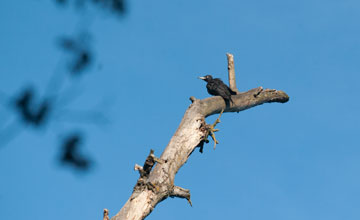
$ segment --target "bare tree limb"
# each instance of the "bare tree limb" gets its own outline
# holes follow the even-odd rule
[[[226,110],[223,112],[237,112],[245,110],[252,107],[266,103],[270,103],[275,102],[284,103],[288,101],[289,99],[288,95],[285,92],[272,89],[263,89],[262,87],[258,87],[250,90],[249,91],[232,96],[233,104],[231,103],[230,107],[226,109],[226,104],[224,100],[219,96],[207,98],[203,100],[199,100],[202,110],[201,109],[202,114],[206,117],[215,114],[219,113],[224,109]]]
[[[131,196],[122,208],[111,220],[122,220],[126,219],[137,220],[143,219],[150,214],[157,204],[169,197],[175,197],[186,198],[191,205],[190,195],[190,191],[174,185],[175,175],[188,159],[197,146],[201,150],[206,140],[209,133],[209,125],[206,124],[205,118],[211,115],[219,113],[223,110],[225,112],[237,112],[266,103],[278,102],[283,103],[287,102],[289,98],[285,92],[271,89],[264,89],[259,87],[248,91],[231,96],[234,103],[227,107],[223,98],[216,96],[200,100],[193,97],[191,99],[192,103],[186,111],[178,128],[159,159],[155,161],[152,151],[148,157],[142,169],[137,164],[136,169],[140,171],[140,176],[134,188]],[[145,169],[145,166],[149,159],[150,168]],[[146,174],[141,174],[140,170]],[[159,163],[154,166],[155,162]]]

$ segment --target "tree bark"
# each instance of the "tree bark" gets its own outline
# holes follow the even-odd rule
[[[148,216],[158,203],[169,197],[173,197],[186,198],[191,206],[190,191],[174,185],[175,176],[179,169],[182,167],[196,147],[202,148],[207,139],[209,132],[209,127],[205,121],[205,117],[222,112],[238,112],[265,103],[277,102],[284,103],[290,99],[285,92],[271,89],[264,89],[261,87],[256,88],[243,93],[238,93],[235,82],[235,75],[232,54],[230,58],[228,54],[229,79],[229,83],[233,90],[239,94],[231,96],[234,103],[230,103],[227,107],[222,97],[217,96],[208,98],[201,100],[191,97],[192,103],[186,111],[178,128],[160,157],[156,158],[153,151],[150,152],[143,167],[135,164],[135,169],[139,171],[140,177],[137,182],[129,199],[122,208],[111,220],[122,220],[126,219],[137,220],[143,219]],[[156,162],[156,166],[152,169],[152,168]]]
[[[233,55],[229,53],[227,53],[226,56],[227,56],[228,64],[228,71],[229,85],[230,89],[238,94],[239,94],[239,92],[237,88],[236,83],[235,71]]]

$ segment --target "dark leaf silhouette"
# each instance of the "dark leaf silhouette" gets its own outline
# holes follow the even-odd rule
[[[0,103],[9,104],[13,114],[16,114],[17,118],[10,122],[11,116],[0,128],[0,146],[4,145],[17,136],[25,129],[38,129],[46,124],[48,129],[52,129],[53,122],[64,122],[79,123],[90,122],[97,125],[104,124],[108,122],[107,118],[102,114],[103,108],[98,111],[66,111],[66,96],[64,100],[63,93],[68,88],[67,77],[72,76],[79,76],[87,73],[96,57],[93,51],[89,40],[91,36],[87,31],[89,25],[92,21],[92,15],[88,17],[79,12],[79,16],[83,18],[79,23],[76,31],[82,30],[79,35],[61,37],[58,42],[58,46],[66,52],[66,70],[62,67],[55,70],[53,75],[50,79],[43,94],[44,96],[39,98],[35,92],[42,88],[32,87],[27,87],[18,94],[11,97],[4,94],[0,91]],[[61,142],[62,151],[60,159],[63,164],[66,164],[80,170],[85,170],[89,169],[91,161],[86,157],[79,153],[79,149],[83,138],[80,134],[72,134]],[[58,6],[74,6],[78,9],[82,9],[86,10],[88,5],[104,10],[108,13],[119,15],[124,15],[126,12],[126,0],[53,0]],[[70,100],[74,98],[76,94],[70,94]],[[63,65],[62,59],[59,64]]]
[[[33,114],[32,119],[33,123],[37,125],[40,125],[46,120],[49,113],[50,107],[50,102],[48,100],[44,100],[40,106],[38,110],[38,111]]]
[[[16,98],[15,103],[16,108],[21,117],[22,120],[27,123],[36,126],[42,126],[48,117],[50,109],[50,103],[48,100],[44,99],[41,103],[41,104],[37,106],[33,103],[34,93],[33,89],[29,88],[27,88]]]
[[[83,70],[90,64],[91,60],[91,56],[90,52],[86,51],[82,51],[78,54],[77,59],[72,66],[71,72],[74,76],[75,75]]]
[[[125,4],[124,0],[113,0],[112,3],[112,7],[113,11],[118,13],[120,14],[124,14],[126,12],[125,9]]]
[[[84,72],[85,69],[90,66],[90,65],[92,61],[92,53],[87,43],[87,34],[81,34],[77,39],[68,37],[64,37],[60,38],[59,44],[61,48],[68,52],[72,55],[72,60],[69,65],[69,68],[70,74],[74,76],[79,75]]]
[[[94,6],[99,7],[104,9],[108,9],[112,12],[119,15],[124,15],[126,12],[126,5],[125,0],[75,0],[73,1],[78,8],[84,8],[85,4],[89,2],[91,2]],[[55,0],[57,4],[61,5],[65,5],[70,1],[64,0]]]
[[[24,121],[31,121],[32,119],[32,117],[30,113],[30,103],[33,98],[33,90],[30,88],[26,89],[25,89],[21,95],[17,98],[15,102],[17,109],[22,117]]]
[[[79,153],[79,148],[81,143],[82,137],[78,134],[73,134],[69,136],[63,141],[61,159],[62,164],[67,164],[72,166],[80,170],[88,170],[90,166],[90,160],[86,158]]]
[[[67,2],[67,0],[54,0],[59,4],[66,4]]]

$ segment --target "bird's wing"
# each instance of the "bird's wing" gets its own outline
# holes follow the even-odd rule
[[[209,82],[206,87],[207,87],[207,90],[210,95],[214,95],[215,96],[219,95],[217,92],[217,85],[215,83],[211,82]]]
[[[220,78],[216,78],[212,80],[215,82],[213,83],[220,84],[224,84],[222,80]]]
[[[221,79],[217,78],[213,80],[219,85],[224,85],[227,89],[229,91],[230,95],[236,95],[237,93],[230,89]]]
[[[229,98],[231,96],[231,92],[230,94],[228,87],[224,84],[220,85],[219,85],[218,89],[217,89],[220,96],[221,96],[225,98]]]
[[[213,82],[215,82],[217,87],[220,93],[221,92],[223,95],[228,96],[229,96],[233,94],[237,94],[233,92],[221,79],[217,78],[213,80],[215,81]]]

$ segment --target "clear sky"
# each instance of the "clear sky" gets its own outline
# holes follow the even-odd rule
[[[360,2],[353,0],[271,0],[248,0],[168,1],[162,0],[140,1],[128,1],[128,13],[120,19],[92,7],[81,16],[71,7],[60,8],[51,0],[30,0],[24,1],[2,0],[0,4],[0,128],[5,129],[8,125],[18,122],[15,114],[6,104],[8,99],[30,84],[36,86],[39,97],[46,94],[48,82],[54,74],[62,74],[66,81],[65,90],[79,95],[64,108],[80,111],[101,107],[111,122],[106,125],[94,125],[68,120],[52,120],[41,130],[25,129],[6,145],[0,147],[0,219],[63,220],[80,219],[101,220],[103,208],[109,208],[111,217],[117,213],[131,194],[139,174],[132,170],[135,163],[142,164],[151,148],[155,149],[155,154],[159,156],[173,134],[190,102],[189,97],[208,98],[204,82],[196,78],[201,75],[210,74],[227,80],[226,52],[234,53],[238,88],[243,91],[259,86],[286,91],[291,98],[287,104],[267,104],[236,114],[224,113],[217,135],[220,143],[214,152],[212,142],[204,148],[204,153],[194,152],[176,176],[175,184],[191,190],[193,208],[183,199],[168,199],[158,205],[147,219],[194,219],[299,220],[360,220],[360,150],[359,146],[360,119],[359,115],[360,45]],[[86,22],[83,17],[92,18],[87,30],[92,34],[90,41],[96,58],[89,71],[77,79],[69,80],[64,71],[58,71],[63,66],[64,54],[55,44],[59,36],[75,34]],[[74,130],[82,130],[86,138],[82,151],[96,162],[89,173],[80,173],[58,164],[59,138]],[[208,122],[213,122],[216,117],[209,117]]]

